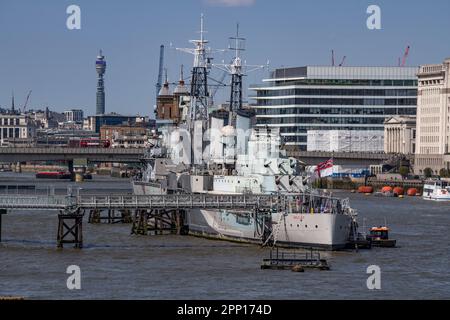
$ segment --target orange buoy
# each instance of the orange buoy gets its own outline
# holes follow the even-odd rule
[[[393,190],[393,188],[389,186],[386,186],[382,188],[381,192],[384,193],[391,193]]]
[[[407,195],[410,196],[416,196],[418,192],[419,191],[415,188],[411,188],[407,190]]]
[[[400,195],[404,195],[404,189],[400,187],[396,187],[393,189],[393,193],[398,196]]]
[[[361,186],[358,188],[358,192],[360,193],[369,194],[373,193],[373,187],[369,186]]]

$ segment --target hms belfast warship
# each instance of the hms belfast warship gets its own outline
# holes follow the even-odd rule
[[[189,234],[202,237],[247,243],[268,244],[286,247],[311,247],[332,250],[344,248],[357,233],[356,212],[349,205],[348,200],[324,195],[308,186],[309,177],[305,174],[301,163],[296,159],[286,157],[281,147],[282,143],[278,129],[254,128],[254,113],[242,106],[242,79],[247,65],[243,66],[240,57],[243,39],[238,34],[232,38],[236,54],[230,65],[212,65],[208,54],[212,51],[206,47],[208,41],[204,39],[202,16],[201,39],[190,41],[195,45],[195,49],[178,49],[194,55],[190,92],[184,87],[183,76],[176,91],[186,93],[179,99],[180,119],[176,124],[159,128],[161,135],[155,142],[155,146],[149,150],[144,162],[146,166],[138,180],[133,181],[134,194],[204,193],[225,195],[232,194],[268,194],[286,196],[291,200],[283,212],[273,212],[259,215],[254,212],[235,210],[217,210],[187,209],[185,219],[186,228]],[[231,73],[231,101],[224,107],[211,108],[210,97],[208,90],[208,74],[211,67],[216,67]],[[167,79],[162,91],[168,93]]]

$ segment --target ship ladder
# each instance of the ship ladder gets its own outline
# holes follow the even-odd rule
[[[279,219],[277,223],[277,226],[273,229],[271,233],[262,246],[265,247],[272,238],[273,240],[272,248],[273,247],[275,246],[278,239],[278,235],[281,225],[282,219],[286,218],[285,217],[285,214],[281,213]]]

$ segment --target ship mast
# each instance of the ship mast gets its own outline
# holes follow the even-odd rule
[[[194,44],[195,48],[176,48],[177,50],[194,55],[194,61],[192,70],[192,74],[190,96],[190,106],[188,110],[188,115],[187,124],[189,131],[191,143],[190,157],[191,165],[194,171],[200,170],[206,167],[203,153],[207,146],[206,142],[203,138],[208,129],[208,102],[209,98],[208,85],[208,74],[211,67],[211,59],[210,55],[214,51],[206,45],[210,42],[205,39],[204,18],[202,13],[200,27],[200,40],[191,40],[190,43]]]
[[[230,51],[234,51],[234,57],[231,64],[213,64],[213,66],[230,74],[231,78],[230,107],[230,121],[232,126],[235,126],[236,118],[236,113],[243,108],[243,77],[248,73],[264,68],[266,66],[258,65],[248,65],[242,62],[241,53],[245,51],[246,38],[239,37],[239,24],[237,24],[235,36],[229,38],[230,43],[228,48]]]
[[[194,44],[195,48],[176,48],[176,50],[194,55],[194,60],[192,72],[191,87],[190,96],[191,94],[191,100],[189,114],[189,121],[192,125],[195,120],[208,120],[208,96],[209,98],[207,78],[210,67],[210,59],[207,54],[211,51],[205,46],[210,42],[204,38],[205,31],[204,28],[204,17],[202,13],[201,17],[200,36],[200,40],[190,40],[190,43]]]

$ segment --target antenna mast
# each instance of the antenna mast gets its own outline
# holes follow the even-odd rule
[[[191,40],[190,42],[195,45],[195,48],[176,48],[176,50],[194,55],[194,62],[192,71],[191,90],[191,103],[189,113],[189,119],[191,123],[197,120],[208,120],[208,96],[209,98],[208,90],[207,77],[211,59],[206,55],[211,51],[205,47],[209,42],[204,37],[205,30],[204,29],[204,17],[202,13],[201,18],[200,40]]]
[[[229,51],[230,50],[234,51],[235,56],[230,64],[214,64],[213,66],[230,74],[232,79],[231,82],[230,110],[232,114],[231,123],[234,127],[236,118],[236,112],[242,109],[243,105],[243,82],[242,80],[246,73],[252,72],[265,67],[266,66],[242,64],[241,53],[245,51],[245,45],[246,39],[239,36],[239,24],[237,24],[236,33],[235,37],[230,37]]]

